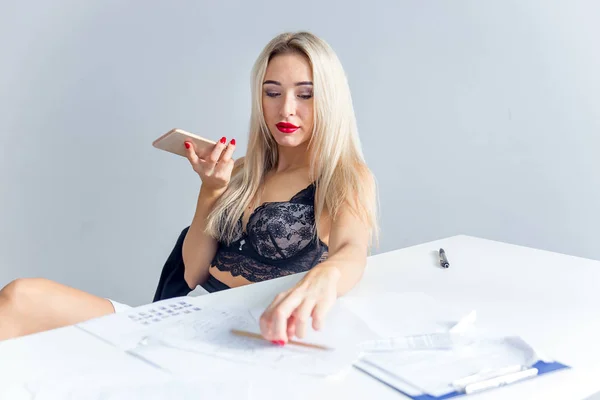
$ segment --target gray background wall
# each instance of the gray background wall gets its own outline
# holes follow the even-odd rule
[[[181,229],[191,222],[200,181],[184,159],[151,148],[151,140],[174,126],[209,137],[236,137],[240,155],[245,151],[249,111],[249,70],[260,50],[275,34],[288,30],[309,29],[332,44],[347,70],[366,156],[379,181],[382,211],[382,238],[378,253],[461,233],[598,259],[600,188],[598,150],[600,146],[600,53],[598,49],[600,2],[591,1],[336,1],[307,1],[292,3],[276,1],[177,1],[171,2],[58,0],[51,2],[1,2],[0,13],[0,286],[17,277],[42,276],[97,294],[137,305],[151,300],[161,268]]]

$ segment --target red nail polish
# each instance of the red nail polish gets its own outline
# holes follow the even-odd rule
[[[226,141],[226,137],[223,137],[220,139],[220,143],[224,144]]]
[[[274,341],[270,341],[274,344],[281,346],[282,346],[286,343],[282,340],[272,340]]]
[[[188,142],[183,143],[185,144],[186,149],[189,149],[190,147],[190,143]]]
[[[236,143],[235,139],[232,139],[230,143],[232,144],[230,145],[235,145]]]

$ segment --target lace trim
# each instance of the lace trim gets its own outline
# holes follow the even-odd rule
[[[258,261],[243,254],[221,249],[217,253],[212,263],[219,271],[229,272],[234,276],[241,276],[251,282],[259,282],[310,270],[316,265],[326,260],[328,255],[327,250],[322,250],[321,254],[309,254],[301,260],[297,260],[293,263],[285,263],[285,266],[270,264]],[[320,245],[322,249],[325,245]]]

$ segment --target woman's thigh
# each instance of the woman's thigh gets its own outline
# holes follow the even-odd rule
[[[0,291],[0,318],[13,324],[13,336],[19,336],[71,325],[90,319],[113,313],[114,309],[109,300],[47,279],[39,278],[24,278],[13,281]],[[0,330],[0,340],[3,334]]]

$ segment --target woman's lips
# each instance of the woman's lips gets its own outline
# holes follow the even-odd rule
[[[299,127],[287,122],[281,122],[275,125],[277,126],[278,130],[284,133],[292,133],[298,129],[299,129]]]

